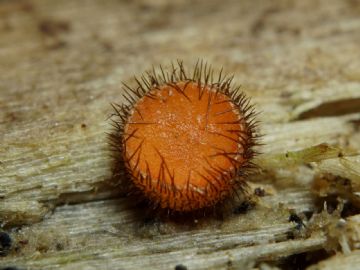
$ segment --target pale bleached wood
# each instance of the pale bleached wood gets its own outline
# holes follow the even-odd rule
[[[360,148],[359,122],[360,60],[360,10],[356,1],[214,1],[114,1],[6,1],[0,3],[0,216],[2,228],[9,231],[19,249],[0,259],[0,266],[15,266],[32,269],[171,269],[180,262],[192,269],[252,269],[265,261],[272,265],[293,254],[333,248],[345,253],[350,250],[349,261],[355,262],[359,242],[353,233],[359,225],[355,216],[342,219],[336,211],[331,215],[324,214],[319,191],[312,189],[313,181],[322,174],[329,173],[348,178],[353,188],[351,192],[341,194],[343,200],[359,203],[358,152]],[[132,76],[159,64],[167,65],[178,58],[183,59],[187,67],[191,67],[199,57],[235,75],[234,80],[253,101],[260,114],[263,155],[256,161],[265,170],[251,178],[250,188],[264,187],[266,197],[254,198],[256,207],[240,215],[231,215],[221,220],[207,218],[182,224],[169,220],[144,222],[144,213],[122,198],[112,199],[123,191],[112,178],[106,134],[110,129],[108,117],[112,113],[111,102],[123,103],[121,82],[134,83]],[[345,156],[334,157],[332,151],[304,158],[301,154],[321,143],[337,147]],[[288,221],[290,213],[299,213],[308,227],[296,228],[296,224]],[[344,263],[340,256],[323,265],[338,266]],[[303,212],[317,212],[310,221],[302,216]],[[28,224],[12,232],[12,227]],[[341,241],[340,249],[333,244]]]
[[[199,220],[197,224],[183,225],[179,223],[156,221],[152,223],[144,223],[143,217],[132,212],[127,208],[124,200],[116,200],[93,202],[83,204],[58,207],[50,218],[43,222],[24,229],[17,233],[18,240],[28,239],[29,243],[23,248],[21,261],[17,256],[3,260],[0,265],[15,265],[40,269],[74,269],[78,267],[82,268],[90,264],[99,267],[103,264],[110,269],[118,267],[128,269],[155,267],[159,269],[167,269],[173,267],[178,263],[182,263],[192,269],[225,268],[229,263],[240,264],[255,260],[275,260],[291,254],[319,249],[327,239],[322,235],[307,239],[302,239],[287,241],[289,233],[296,231],[295,224],[288,221],[289,207],[297,212],[304,211],[311,211],[313,197],[307,191],[287,190],[273,196],[265,197],[261,204],[248,214],[233,216],[225,220],[209,219],[205,222]],[[44,246],[50,250],[45,254],[38,253],[34,262],[31,258],[37,253],[36,249]],[[275,213],[268,212],[280,203],[287,205],[284,209]],[[60,252],[56,250],[59,245],[66,246],[66,250]],[[140,256],[141,260],[133,260],[134,256]],[[106,258],[112,259],[106,263]]]

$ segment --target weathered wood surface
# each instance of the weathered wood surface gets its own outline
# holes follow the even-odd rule
[[[355,0],[343,1],[170,1],[19,1],[0,1],[0,218],[2,229],[10,233],[14,243],[6,256],[0,257],[0,267],[13,266],[28,269],[172,269],[180,263],[190,269],[244,269],[277,267],[286,268],[292,267],[290,256],[301,253],[315,254],[323,249],[337,256],[328,259],[314,255],[313,262],[302,262],[303,269],[311,264],[311,269],[339,269],[339,265],[355,270],[359,259],[358,250],[360,243],[360,168],[360,46],[360,2]],[[122,190],[111,174],[111,161],[106,135],[110,128],[108,118],[112,111],[110,102],[122,103],[121,81],[132,84],[132,76],[159,64],[167,65],[171,60],[182,59],[189,68],[199,57],[236,75],[235,80],[257,105],[263,138],[262,154],[256,162],[264,169],[251,179],[250,188],[262,187],[265,191],[265,197],[251,196],[256,206],[248,205],[223,219],[207,218],[184,221],[144,219],[143,212],[122,197]],[[288,220],[293,212],[303,218],[306,228]],[[303,213],[314,213],[308,221]]]

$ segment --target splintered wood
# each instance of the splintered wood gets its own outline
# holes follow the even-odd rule
[[[127,1],[72,1],[0,1],[0,234],[0,267],[16,267],[23,269],[169,269],[217,269],[357,269],[359,264],[360,232],[360,49],[360,1],[216,1],[153,1],[149,0]],[[133,76],[160,64],[165,66],[179,58],[190,68],[199,59],[204,59],[216,69],[223,67],[227,73],[234,73],[234,80],[251,99],[259,113],[262,153],[254,161],[261,169],[250,178],[247,195],[222,217],[214,216],[185,219],[147,216],[145,210],[126,198],[120,177],[113,177],[113,164],[107,134],[111,129],[109,118],[112,112],[111,103],[123,104],[121,83],[134,84]]]

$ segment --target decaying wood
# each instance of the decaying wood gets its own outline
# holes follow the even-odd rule
[[[360,72],[360,1],[214,1],[155,1],[149,0],[127,1],[70,1],[0,1],[0,230],[9,234],[13,240],[10,249],[0,245],[0,267],[14,266],[24,269],[174,269],[177,264],[192,269],[291,269],[294,258],[305,258],[296,254],[305,254],[312,259],[301,264],[302,269],[358,269],[360,241]],[[263,144],[259,150],[263,153],[255,161],[262,169],[250,179],[247,200],[234,206],[234,211],[221,217],[208,217],[183,220],[167,218],[145,217],[143,209],[124,197],[121,181],[112,177],[112,162],[106,133],[111,131],[109,117],[112,113],[111,102],[123,103],[121,82],[133,83],[133,77],[157,64],[168,66],[171,60],[182,59],[189,68],[200,58],[235,75],[235,81],[252,100],[258,110]],[[316,256],[319,252],[328,256]]]

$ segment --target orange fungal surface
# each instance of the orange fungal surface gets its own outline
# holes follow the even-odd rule
[[[137,101],[134,105],[124,126],[123,147],[123,153],[127,168],[134,184],[149,200],[154,202],[162,208],[166,208],[176,211],[190,211],[212,206],[221,201],[233,191],[235,183],[236,172],[246,161],[244,146],[248,138],[247,126],[244,117],[236,104],[232,101],[230,97],[210,85],[202,85],[193,81],[185,80],[178,82],[155,87]]]

